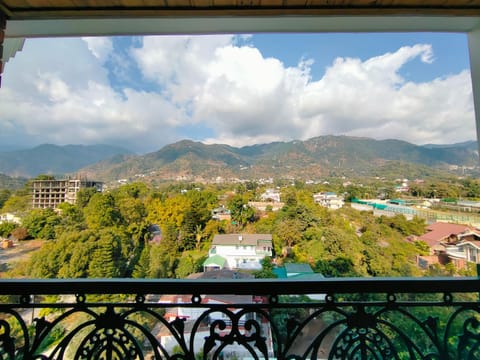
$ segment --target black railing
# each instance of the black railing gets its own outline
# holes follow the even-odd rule
[[[64,280],[0,280],[0,359],[7,359],[208,359],[451,359],[480,359],[480,280],[476,278],[342,278],[317,281],[280,280],[134,280],[128,279],[100,280],[86,279]]]

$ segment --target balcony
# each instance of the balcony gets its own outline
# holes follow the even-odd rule
[[[6,359],[248,359],[480,359],[479,285],[479,278],[331,278],[319,281],[263,280],[141,280],[125,279],[97,280],[89,279],[67,280],[2,280],[0,290],[2,301],[0,308],[0,357]]]

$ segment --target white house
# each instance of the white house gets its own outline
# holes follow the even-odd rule
[[[204,271],[226,268],[231,269],[249,269],[256,270],[261,269],[261,260],[267,256],[272,256],[272,251],[273,247],[271,234],[216,234],[212,242],[212,245],[209,251],[209,257],[204,263]]]
[[[21,224],[21,221],[20,217],[16,216],[15,214],[9,213],[2,213],[4,214],[0,214],[0,223],[7,222],[13,222],[11,223]]]
[[[280,202],[280,191],[275,189],[266,189],[266,191],[262,194],[260,196],[261,200],[264,201]]]
[[[344,199],[342,196],[338,196],[336,193],[332,192],[321,192],[313,195],[314,202],[330,209],[338,209],[344,206]]]
[[[468,241],[463,241],[455,245],[446,247],[446,253],[451,261],[459,268],[463,268],[467,262],[476,263],[480,263],[480,240],[466,240]]]

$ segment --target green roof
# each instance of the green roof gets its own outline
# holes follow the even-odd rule
[[[280,278],[284,279],[287,278],[287,275],[284,267],[278,267],[276,268],[275,268],[271,271],[278,277],[276,278]]]
[[[286,263],[284,265],[287,275],[287,276],[292,273],[313,273],[313,271],[310,265],[306,263]]]
[[[206,266],[219,266],[220,268],[224,268],[223,267],[226,262],[226,259],[222,257],[219,255],[215,255],[206,259],[203,264],[204,268]]]

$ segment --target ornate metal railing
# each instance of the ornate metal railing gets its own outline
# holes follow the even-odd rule
[[[0,359],[6,359],[242,359],[445,359],[480,359],[480,321],[479,304],[480,280],[476,278],[343,278],[318,281],[274,280],[234,280],[230,281],[182,280],[0,280]]]

